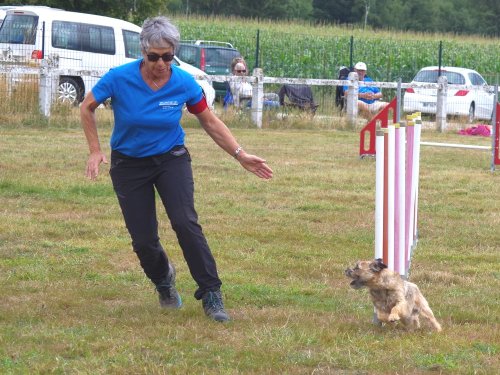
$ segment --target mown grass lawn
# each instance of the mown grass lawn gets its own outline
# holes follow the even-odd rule
[[[413,258],[410,279],[418,284],[444,328],[440,335],[425,329],[409,334],[399,327],[378,327],[372,324],[372,308],[367,293],[350,289],[342,271],[359,259],[370,259],[374,253],[374,159],[358,159],[358,134],[350,131],[234,128],[234,133],[247,150],[265,157],[275,172],[274,180],[263,182],[241,169],[232,157],[224,154],[198,127],[187,127],[187,143],[193,158],[196,186],[196,201],[200,220],[217,261],[222,280],[226,306],[233,320],[225,325],[209,321],[193,296],[195,288],[165,215],[159,205],[161,239],[178,270],[178,288],[185,303],[181,311],[161,311],[153,287],[143,275],[132,249],[105,167],[97,183],[84,179],[87,150],[82,131],[77,128],[0,126],[0,374],[348,374],[497,374],[500,367],[500,294],[500,174],[490,172],[490,155],[484,151],[423,148],[420,166],[419,241]],[[426,130],[424,140],[489,144],[487,139],[467,139],[451,133],[440,134]],[[110,128],[101,129],[102,144],[108,143]]]

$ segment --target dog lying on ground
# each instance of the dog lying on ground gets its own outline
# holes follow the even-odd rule
[[[345,275],[353,280],[349,285],[356,290],[364,287],[368,288],[374,306],[378,320],[383,323],[393,323],[400,320],[407,329],[414,329],[420,327],[419,315],[427,319],[436,331],[441,331],[441,326],[435,318],[433,313],[427,301],[422,294],[416,284],[403,280],[399,274],[388,269],[381,259],[377,259],[372,261],[358,261],[353,269],[345,269]]]

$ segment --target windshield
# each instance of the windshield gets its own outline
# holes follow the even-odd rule
[[[23,44],[35,44],[36,33],[38,22],[38,16],[30,15],[8,14],[5,19],[0,30],[0,43]]]
[[[232,60],[236,57],[240,57],[240,53],[238,51],[229,49],[221,48],[206,48],[206,65],[213,67],[220,67],[229,68]]]
[[[438,78],[438,70],[423,70],[418,73],[414,79],[414,81],[419,82],[432,83],[436,83]],[[466,83],[464,78],[462,74],[454,72],[447,71],[445,70],[441,70],[441,75],[447,77],[447,82],[450,84],[464,85]]]

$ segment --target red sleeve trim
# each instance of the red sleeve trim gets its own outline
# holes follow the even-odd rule
[[[190,113],[194,114],[198,114],[202,112],[207,108],[208,108],[208,104],[207,104],[205,96],[203,96],[201,100],[197,103],[193,105],[187,105],[187,108]]]

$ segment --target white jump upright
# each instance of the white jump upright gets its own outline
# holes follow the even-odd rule
[[[412,251],[416,245],[417,237],[418,185],[419,167],[421,122],[417,114],[408,119],[406,126],[402,124],[390,125],[376,133],[376,194],[375,217],[375,258],[382,258],[387,266],[407,278],[409,269]]]

